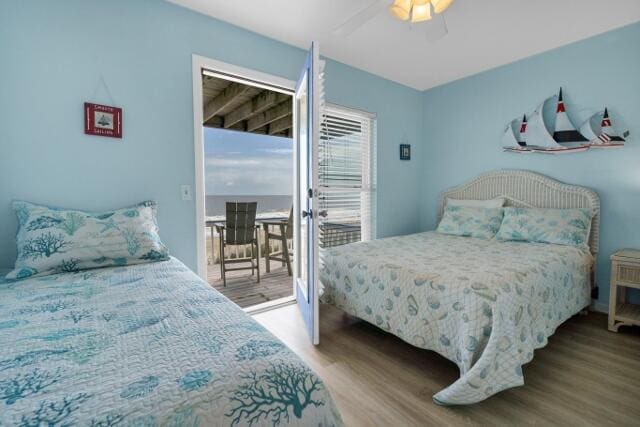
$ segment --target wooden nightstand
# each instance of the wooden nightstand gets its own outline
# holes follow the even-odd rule
[[[626,302],[626,294],[627,288],[631,288],[640,289],[640,250],[624,249],[614,253],[611,257],[612,264],[611,269],[610,294],[608,329],[617,333],[619,327],[623,325],[636,325],[640,326],[640,305],[632,304]]]

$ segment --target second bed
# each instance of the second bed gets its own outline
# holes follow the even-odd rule
[[[524,384],[522,366],[531,360],[535,349],[545,346],[548,338],[562,322],[589,306],[594,256],[587,248],[539,243],[507,242],[426,232],[411,235],[350,244],[325,250],[320,274],[324,290],[322,300],[373,324],[420,348],[433,350],[457,364],[461,378],[434,396],[435,403],[449,405],[477,403],[502,390]],[[537,206],[523,201],[526,197],[542,206],[555,199],[563,207],[590,207],[596,212],[591,232],[591,249],[597,247],[597,196],[590,190],[558,183],[540,175],[521,171],[501,171],[481,176],[469,184],[446,193],[469,198],[480,196],[486,198],[505,196],[510,204]],[[521,192],[522,200],[514,199],[509,186],[516,179],[522,179],[528,187],[557,193],[559,197],[546,199],[533,192]]]

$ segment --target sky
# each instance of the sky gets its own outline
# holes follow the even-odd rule
[[[293,171],[292,148],[293,139],[226,130],[215,128],[204,128],[205,154],[205,187],[207,195],[292,195],[292,175]]]

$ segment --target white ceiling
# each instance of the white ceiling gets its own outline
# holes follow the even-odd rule
[[[307,49],[312,40],[319,41],[322,55],[417,89],[423,90],[625,25],[640,21],[640,0],[456,0],[445,13],[449,34],[435,43],[426,40],[428,22],[413,26],[396,20],[385,10],[346,38],[333,35],[333,30],[354,14],[375,1],[373,0],[168,0],[175,3],[289,44]]]

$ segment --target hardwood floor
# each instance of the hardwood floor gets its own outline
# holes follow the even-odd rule
[[[533,361],[524,366],[525,386],[504,391],[478,404],[459,407],[442,407],[432,403],[432,396],[458,378],[457,366],[435,353],[415,348],[369,324],[347,316],[333,306],[321,305],[321,344],[315,347],[310,344],[297,306],[293,305],[255,315],[256,319],[284,342],[310,365],[328,386],[348,426],[501,425],[640,426],[640,328],[622,328],[618,334],[607,331],[607,316],[597,313],[574,317],[559,327],[545,348],[536,351]]]
[[[208,265],[207,277],[210,284],[217,290],[243,308],[286,297],[293,295],[293,290],[292,277],[288,275],[287,268],[282,266],[279,262],[271,261],[271,269],[270,273],[266,273],[264,258],[261,258],[261,279],[260,283],[256,283],[256,276],[252,276],[250,270],[235,271],[227,272],[227,286],[224,287],[220,274],[220,265]]]

